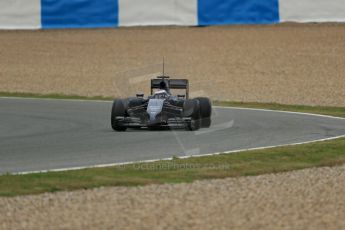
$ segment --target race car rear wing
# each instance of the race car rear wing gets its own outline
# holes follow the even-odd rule
[[[168,90],[173,89],[186,89],[186,99],[190,98],[189,97],[189,81],[186,79],[169,79],[169,77],[163,76],[162,77],[158,77],[158,79],[152,79],[151,82],[151,94],[153,94],[153,90],[155,89],[159,89],[162,81],[163,81],[167,84],[168,88]]]

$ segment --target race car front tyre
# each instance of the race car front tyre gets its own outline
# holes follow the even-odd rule
[[[124,101],[120,99],[116,99],[118,100],[114,100],[111,113],[111,125],[113,130],[116,131],[124,131],[128,128],[125,126],[121,126],[116,118],[117,117],[125,117],[126,114],[125,101]]]
[[[200,123],[201,123],[201,127],[204,128],[209,128],[211,125],[211,118],[201,118]]]
[[[195,119],[191,118],[193,119],[189,122],[191,123],[188,123],[186,129],[190,131],[195,131],[200,129],[200,124],[201,126],[200,119]]]
[[[187,124],[186,129],[192,131],[194,131],[200,129],[201,122],[200,119],[201,118],[200,113],[200,108],[199,101],[195,99],[191,99],[193,100],[186,100],[184,104],[184,109],[185,115],[186,115],[191,118],[191,121]]]
[[[211,103],[209,99],[204,97],[199,97],[195,99],[198,100],[200,105],[201,125],[201,127],[208,128],[210,127],[211,123],[211,119],[212,107]]]
[[[140,106],[144,104],[147,100],[146,100],[142,98],[132,98],[128,100],[128,108],[130,108]]]

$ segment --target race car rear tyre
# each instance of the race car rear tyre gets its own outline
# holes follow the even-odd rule
[[[120,125],[116,118],[117,117],[122,116],[120,117],[125,117],[126,114],[125,101],[120,99],[116,99],[118,100],[114,100],[112,108],[111,117],[111,125],[114,131],[124,131],[128,128],[125,126]]]
[[[194,99],[192,100],[186,100],[184,104],[184,109],[185,115],[186,115],[191,118],[191,121],[187,124],[186,129],[192,131],[194,131],[200,129],[201,123],[200,117],[201,119],[200,112],[200,105],[198,100]]]
[[[210,127],[211,123],[211,118],[212,108],[211,103],[209,99],[204,97],[199,97],[195,99],[198,100],[200,105],[201,125],[201,127],[208,128]]]

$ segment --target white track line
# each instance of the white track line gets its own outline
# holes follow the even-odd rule
[[[17,175],[21,175],[37,173],[58,172],[84,169],[95,168],[109,167],[125,165],[143,163],[151,163],[159,161],[164,161],[171,160],[174,158],[170,158],[156,159],[140,161],[133,161],[120,163],[100,164],[87,166],[75,167],[64,168],[58,169],[45,170],[35,171],[31,171],[12,173],[10,174]],[[312,143],[321,142],[338,139],[345,137],[345,135],[338,136],[327,138],[314,140],[310,141],[287,144],[269,146],[235,150],[205,154],[184,156],[178,157],[181,159],[185,159],[193,157],[213,156],[215,155],[224,154],[237,153],[247,151],[253,151],[258,150],[269,149],[278,147],[293,146]],[[298,112],[285,111],[265,109],[248,108],[236,107],[214,106],[214,108],[232,109],[241,110],[261,111],[282,113],[302,115],[313,116],[327,118],[338,119],[345,120],[345,118],[326,115],[308,113]],[[84,102],[95,102],[110,103],[111,101],[94,100],[72,99],[56,99],[42,98],[8,97],[0,97],[0,98],[11,99],[49,100],[73,101]]]
[[[138,161],[133,161],[120,163],[102,164],[86,166],[55,169],[48,170],[34,171],[11,173],[13,175],[22,175],[38,173],[59,172],[75,170],[87,169],[96,168],[110,167],[126,165],[144,163],[153,163],[159,161],[164,161],[173,160],[173,156],[169,158],[155,159],[150,160]],[[215,156],[216,155],[225,154],[238,153],[240,152],[251,151],[269,149],[279,147],[293,146],[312,143],[328,141],[337,139],[345,137],[345,135],[340,135],[342,136],[339,136],[328,138],[303,142],[288,144],[277,145],[273,146],[259,147],[244,149],[233,150],[229,151],[206,154],[194,155],[177,157],[180,159],[187,159],[193,157]]]
[[[328,115],[317,114],[302,112],[285,111],[279,110],[266,109],[254,108],[239,107],[227,106],[213,106],[213,108],[233,109],[242,110],[264,111],[271,112],[293,114],[306,115],[313,116],[329,118],[340,119],[345,120],[345,118]],[[112,103],[112,101],[102,100],[79,99],[71,99],[45,98],[25,97],[6,97],[0,96],[0,99],[17,99],[34,100],[38,100],[57,101],[63,101],[70,102],[68,101],[79,102],[89,102],[108,103]]]
[[[215,108],[233,109],[240,110],[244,110],[261,111],[272,112],[283,113],[292,114],[303,115],[314,116],[318,117],[329,118],[345,120],[345,117],[339,117],[328,115],[317,114],[302,112],[295,112],[291,111],[275,110],[268,109],[252,108],[239,107],[225,106],[212,106]]]

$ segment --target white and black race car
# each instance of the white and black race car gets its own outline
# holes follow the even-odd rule
[[[211,116],[212,108],[210,100],[205,97],[200,97],[193,99],[189,99],[189,83],[187,79],[171,79],[166,76],[161,76],[151,80],[151,96],[145,98],[143,94],[137,94],[135,98],[119,99],[114,100],[111,115],[111,125],[114,131],[124,131],[128,128],[139,128],[146,127],[150,129],[161,127],[185,128],[192,131],[201,128],[208,128],[211,124]],[[170,92],[171,89],[181,89],[185,90],[185,94],[173,96]],[[159,90],[155,92],[154,90]]]

